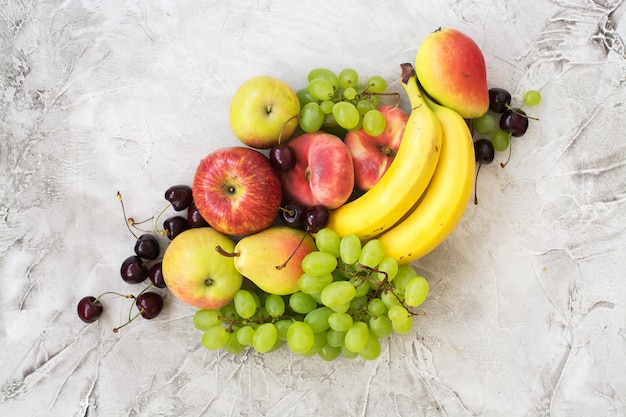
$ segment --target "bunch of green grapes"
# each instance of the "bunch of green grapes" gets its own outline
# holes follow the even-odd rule
[[[302,259],[303,274],[299,280],[299,291],[287,296],[282,296],[244,289],[239,290],[231,303],[219,310],[201,309],[194,316],[194,326],[203,333],[202,345],[209,350],[223,349],[232,354],[239,354],[249,346],[261,353],[273,351],[286,343],[292,352],[308,357],[316,355],[329,362],[341,355],[348,358],[360,357],[369,360],[377,358],[381,349],[380,340],[394,333],[405,334],[411,330],[416,313],[412,310],[421,304],[427,296],[429,288],[427,280],[418,274],[412,264],[400,265],[392,258],[385,257],[385,249],[382,243],[374,238],[363,245],[355,234],[339,237],[332,229],[324,228],[316,234],[315,239],[318,250],[310,253]]]
[[[299,122],[300,126],[305,132],[312,133],[324,128],[330,128],[338,126],[347,130],[355,130],[362,127],[366,133],[372,136],[378,136],[384,131],[386,124],[385,116],[378,110],[381,95],[399,95],[392,93],[387,93],[387,83],[383,77],[376,75],[369,77],[364,84],[359,82],[359,76],[356,70],[349,68],[343,69],[338,75],[329,69],[321,68],[315,68],[308,75],[308,86],[296,92],[301,104],[301,112]]]

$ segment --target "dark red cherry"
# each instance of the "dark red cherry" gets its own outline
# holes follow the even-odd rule
[[[203,227],[209,226],[208,222],[205,220],[199,212],[196,205],[192,201],[192,204],[188,207],[187,212],[187,221],[190,228],[194,228]]]
[[[163,299],[161,295],[157,293],[153,292],[144,292],[137,297],[135,303],[141,314],[143,318],[148,319],[152,319],[158,316],[162,309],[163,305]]]
[[[500,117],[500,128],[505,131],[509,132],[512,136],[517,137],[523,136],[526,132],[528,128],[529,124],[529,120],[525,112],[518,108],[506,110]]]
[[[284,224],[290,227],[297,228],[301,226],[302,222],[302,215],[303,211],[301,207],[292,203],[290,203],[285,205],[279,209],[279,217]]]
[[[161,288],[166,288],[167,286],[163,276],[162,267],[162,262],[158,262],[150,267],[149,272],[149,279],[156,287]]]
[[[511,101],[511,94],[506,90],[502,88],[492,88],[488,90],[489,98],[489,109],[494,112],[500,114],[504,112],[509,106]]]
[[[135,253],[139,256],[144,259],[151,260],[155,259],[159,256],[160,252],[160,246],[158,241],[154,235],[150,234],[143,234],[138,238],[134,248]]]
[[[143,282],[147,277],[148,279],[149,272],[143,262],[142,258],[136,255],[128,257],[124,260],[121,266],[120,271],[121,276],[124,281],[131,284]]]
[[[287,144],[279,144],[271,147],[269,153],[269,158],[270,162],[274,168],[281,172],[285,172],[291,170],[295,166],[296,162],[296,157],[295,152],[292,147]]]
[[[493,145],[491,141],[487,139],[478,139],[474,144],[475,157],[476,161],[482,164],[490,164],[493,160],[495,156],[495,151]]]
[[[186,185],[176,185],[167,189],[165,193],[165,199],[170,202],[175,211],[179,211],[185,209],[189,207],[193,200],[192,191],[191,187]]]
[[[79,317],[83,322],[87,323],[91,323],[97,320],[103,311],[103,306],[99,300],[92,296],[86,296],[79,301],[77,308],[77,312]]]
[[[173,216],[166,219],[163,224],[164,228],[166,232],[166,236],[171,240],[172,240],[178,235],[184,231],[190,228],[187,220],[185,217],[177,216]]]
[[[327,225],[329,217],[329,212],[328,208],[323,205],[315,205],[305,209],[302,218],[303,225],[309,232],[314,233],[325,227]]]

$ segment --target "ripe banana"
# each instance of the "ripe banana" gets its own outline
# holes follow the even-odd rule
[[[440,121],[443,129],[443,141],[441,154],[436,170],[428,187],[422,198],[400,222],[377,238],[385,245],[386,255],[394,258],[401,264],[409,263],[427,254],[447,238],[460,221],[469,202],[473,186],[473,177],[475,170],[475,159],[472,135],[465,121],[456,111],[432,102],[424,95],[425,99]]]
[[[393,161],[383,176],[372,188],[356,199],[330,211],[328,227],[335,231],[341,236],[355,234],[362,240],[370,239],[383,232],[401,219],[422,195],[433,175],[442,149],[442,130],[439,120],[425,102],[420,92],[413,67],[409,64],[402,64],[402,85],[408,96],[412,109],[405,127],[401,144]]]

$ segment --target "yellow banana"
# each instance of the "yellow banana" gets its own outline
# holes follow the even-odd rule
[[[341,236],[355,234],[362,240],[370,239],[383,232],[403,217],[421,196],[428,185],[435,170],[442,146],[442,130],[439,120],[425,102],[420,92],[413,67],[409,64],[402,64],[402,85],[408,96],[412,109],[405,127],[401,144],[393,161],[383,176],[372,188],[356,199],[330,211],[328,227],[335,231]]]
[[[473,177],[475,170],[475,159],[472,135],[464,119],[454,110],[434,103],[424,96],[428,104],[440,121],[443,129],[443,141],[441,154],[436,170],[428,187],[422,198],[400,222],[377,238],[385,245],[386,255],[394,258],[401,264],[409,263],[427,254],[440,244],[450,234],[460,221],[469,202],[473,187]]]

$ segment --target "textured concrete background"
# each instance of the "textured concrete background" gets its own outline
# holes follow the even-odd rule
[[[3,0],[0,5],[0,414],[8,416],[576,416],[626,416],[626,113],[626,27],[623,1],[548,0],[415,2],[246,0],[242,1],[65,1]],[[286,347],[268,355],[251,352],[236,357],[204,349],[190,319],[194,311],[165,294],[164,313],[154,321],[138,320],[116,335],[110,330],[127,319],[129,303],[111,298],[100,321],[87,326],[76,317],[76,304],[81,296],[106,291],[137,292],[118,277],[121,261],[132,253],[133,239],[126,229],[115,192],[122,191],[130,215],[140,220],[163,208],[163,191],[172,184],[190,182],[199,159],[219,147],[237,144],[228,124],[228,105],[233,92],[247,78],[266,73],[283,79],[296,89],[305,86],[309,69],[354,67],[363,75],[384,75],[391,89],[399,91],[399,64],[412,61],[423,37],[440,26],[459,28],[472,36],[484,51],[490,86],[510,89],[517,104],[527,89],[540,89],[544,101],[530,112],[539,118],[524,137],[514,140],[511,162],[504,170],[498,164],[507,157],[498,153],[495,163],[481,169],[478,185],[480,203],[469,206],[461,223],[446,243],[414,264],[430,281],[431,291],[411,334],[383,340],[381,358],[371,362],[341,359],[332,363],[291,354]]]

